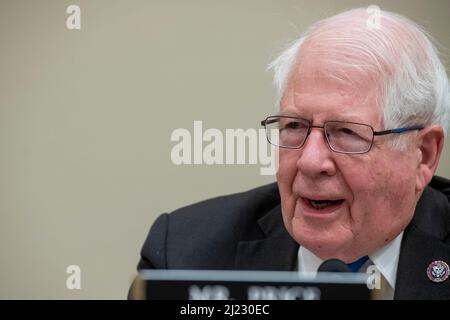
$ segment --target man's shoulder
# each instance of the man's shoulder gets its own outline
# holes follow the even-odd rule
[[[431,182],[425,189],[417,204],[415,214],[411,223],[411,226],[415,226],[417,229],[431,237],[439,239],[446,242],[450,240],[448,236],[450,233],[450,180],[438,176],[434,176]]]
[[[446,196],[450,203],[450,180],[446,178],[438,176],[434,176],[431,181],[429,185],[432,188]]]
[[[228,269],[233,268],[238,241],[263,238],[264,234],[257,221],[280,204],[280,200],[277,185],[273,183],[244,192],[214,198],[196,203],[159,216],[151,228],[141,252],[142,259],[138,268],[142,269],[150,266],[154,268],[190,269]]]

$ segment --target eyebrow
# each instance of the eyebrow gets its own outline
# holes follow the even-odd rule
[[[365,123],[367,122],[361,119],[362,118],[356,117],[351,115],[345,116],[338,115],[338,116],[325,120],[328,121],[337,121],[348,122],[361,123]],[[287,110],[287,111],[283,110],[276,113],[275,116],[280,116],[293,117],[311,120],[311,119],[312,118],[301,115],[295,111],[291,110]]]

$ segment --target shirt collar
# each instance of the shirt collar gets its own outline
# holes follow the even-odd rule
[[[372,254],[369,255],[369,258],[385,278],[391,287],[394,290],[396,281],[401,242],[403,235],[402,231],[394,240]],[[324,260],[321,259],[304,247],[300,245],[298,252],[298,270],[301,272],[316,273],[318,268]]]
[[[370,259],[382,274],[385,278],[391,287],[391,288],[395,288],[400,251],[401,243],[403,235],[402,231],[395,239],[382,248],[378,250],[369,256]]]

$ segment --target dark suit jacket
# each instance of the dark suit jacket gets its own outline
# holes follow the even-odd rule
[[[289,271],[294,270],[299,246],[286,231],[282,219],[279,192],[275,183],[245,192],[212,199],[179,209],[170,214],[162,214],[154,223],[143,246],[138,269],[205,269],[228,270],[272,270]],[[440,260],[450,263],[450,181],[439,177],[435,177],[425,190],[417,205],[413,220],[405,230],[401,247],[395,292],[395,299],[450,299],[450,278],[445,282],[437,284],[428,279],[426,271],[431,261]]]

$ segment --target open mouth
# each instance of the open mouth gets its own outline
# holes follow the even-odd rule
[[[306,198],[303,198],[304,202],[310,207],[316,210],[334,209],[341,205],[344,201],[344,199],[332,200],[318,200]]]

